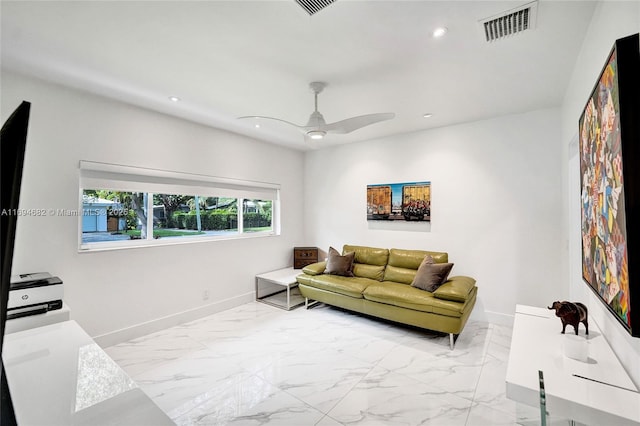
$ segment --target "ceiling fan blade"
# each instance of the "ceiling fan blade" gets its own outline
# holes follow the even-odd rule
[[[321,127],[322,130],[333,133],[342,134],[349,133],[361,128],[375,123],[392,119],[395,117],[395,113],[374,113],[350,118],[333,123],[330,123]]]
[[[241,116],[243,117],[238,117],[238,119],[256,119],[261,120],[263,119],[277,121],[282,122],[295,127],[299,129],[304,130],[304,127],[288,121],[276,118],[264,116]]]

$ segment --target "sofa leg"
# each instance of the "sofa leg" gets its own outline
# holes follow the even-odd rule
[[[307,310],[320,303],[320,302],[312,300],[308,299],[310,298],[305,297],[305,309],[307,309]]]
[[[450,349],[453,350],[454,348],[454,335],[453,333],[449,333],[449,337]]]

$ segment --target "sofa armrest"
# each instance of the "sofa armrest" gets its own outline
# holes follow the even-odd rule
[[[322,261],[305,266],[302,270],[302,272],[308,275],[318,275],[323,274],[324,271],[326,267],[326,261]]]
[[[474,287],[476,282],[476,280],[470,277],[462,276],[455,276],[450,278],[432,293],[435,298],[446,300],[464,303]]]

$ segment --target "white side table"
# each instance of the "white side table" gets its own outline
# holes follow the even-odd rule
[[[286,268],[257,275],[255,276],[255,291],[256,301],[264,303],[281,308],[286,310],[290,310],[304,303],[304,299],[299,291],[296,278],[301,272],[301,270],[297,270],[292,267]]]

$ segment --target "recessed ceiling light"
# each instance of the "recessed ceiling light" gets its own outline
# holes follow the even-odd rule
[[[424,115],[423,113],[423,118],[429,118],[433,116],[433,113],[425,113]]]
[[[260,124],[256,123],[258,124],[255,124],[255,128],[260,128]]]
[[[173,102],[179,102],[180,100],[180,98],[175,96],[171,96],[170,98],[169,96],[169,100],[171,100]]]
[[[439,38],[443,36],[447,33],[448,29],[445,27],[439,27],[434,30],[432,34],[434,38]]]

